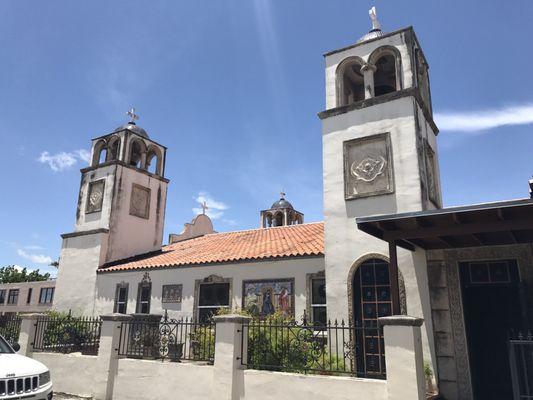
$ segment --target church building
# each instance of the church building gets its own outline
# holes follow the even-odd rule
[[[440,392],[447,399],[506,398],[511,391],[505,332],[509,329],[523,327],[533,316],[533,295],[526,288],[533,283],[533,202],[529,199],[442,209],[437,136],[439,132],[433,119],[428,62],[412,27],[383,33],[373,13],[373,29],[353,44],[325,54],[325,110],[317,114],[322,122],[323,178],[324,222],[305,222],[301,205],[291,204],[285,192],[268,208],[258,212],[259,222],[257,229],[217,233],[205,210],[164,246],[163,229],[169,180],[164,165],[172,151],[156,141],[157,136],[137,126],[135,112],[130,111],[131,122],[92,140],[92,163],[82,171],[74,231],[62,235],[63,240],[53,308],[83,315],[98,315],[112,313],[168,314],[173,318],[188,317],[200,322],[207,320],[220,308],[245,310],[260,318],[276,312],[298,319],[305,317],[319,326],[329,319],[378,329],[378,317],[403,314],[423,318],[422,335],[424,358],[433,372]],[[365,355],[363,368],[368,372],[384,368],[383,345],[367,336],[360,345]]]

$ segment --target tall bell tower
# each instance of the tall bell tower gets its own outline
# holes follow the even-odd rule
[[[425,253],[419,249],[413,251],[399,250],[397,255],[399,272],[398,283],[393,282],[393,275],[386,270],[389,260],[389,245],[357,229],[356,217],[436,209],[441,207],[441,198],[436,139],[438,130],[433,120],[427,63],[412,26],[385,34],[382,30],[373,7],[370,13],[373,28],[354,44],[325,54],[326,110],[319,113],[323,128],[323,160],[326,274],[328,317],[359,321],[376,321],[379,316],[404,313],[425,318],[427,330],[431,330]],[[360,289],[366,285],[377,285],[379,270],[381,282],[389,282],[392,294],[385,291],[381,300],[379,288],[366,291]],[[366,260],[368,267],[358,269]],[[426,344],[431,335],[424,335]]]
[[[77,207],[75,228],[73,232],[62,235],[63,242],[61,251],[54,303],[54,309],[65,311],[71,310],[79,314],[90,315],[95,312],[94,307],[98,266],[108,263],[161,249],[168,180],[164,176],[166,148],[150,138],[145,130],[136,125],[135,120],[138,118],[133,109],[128,112],[131,119],[128,123],[119,127],[110,133],[92,140],[92,153],[90,166],[81,170],[82,175]]]

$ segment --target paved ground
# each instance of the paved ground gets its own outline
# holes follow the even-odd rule
[[[68,395],[60,393],[55,393],[54,396],[54,400],[86,400],[89,398],[84,398],[71,395]]]

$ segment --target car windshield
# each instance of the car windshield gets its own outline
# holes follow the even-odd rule
[[[2,336],[0,336],[0,354],[4,354],[9,353],[9,354],[14,352]]]

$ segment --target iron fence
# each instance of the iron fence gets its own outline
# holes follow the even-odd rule
[[[531,330],[526,333],[520,332],[511,335],[509,342],[509,355],[511,371],[511,375],[513,388],[513,396],[514,400],[518,400],[533,399],[533,334]]]
[[[216,326],[213,322],[203,323],[197,323],[188,318],[179,320],[169,319],[166,312],[161,321],[134,320],[122,322],[118,354],[130,358],[141,358],[165,360],[178,362],[182,360],[214,362]]]
[[[21,326],[21,318],[15,315],[8,315],[10,316],[4,315],[6,316],[0,316],[0,335],[4,337],[8,342],[12,344],[16,343],[19,339],[20,330]]]
[[[308,323],[304,316],[303,323],[278,319],[254,320],[243,324],[241,332],[242,336],[241,364],[249,368],[254,369],[326,375],[343,375],[379,379],[386,379],[383,335],[382,328],[375,326],[360,327],[347,325],[343,321],[316,325]]]
[[[44,316],[37,319],[33,346],[35,351],[62,353],[69,353],[78,352],[89,355],[97,355],[99,346],[102,322],[99,317],[73,317],[69,314],[68,316]]]

